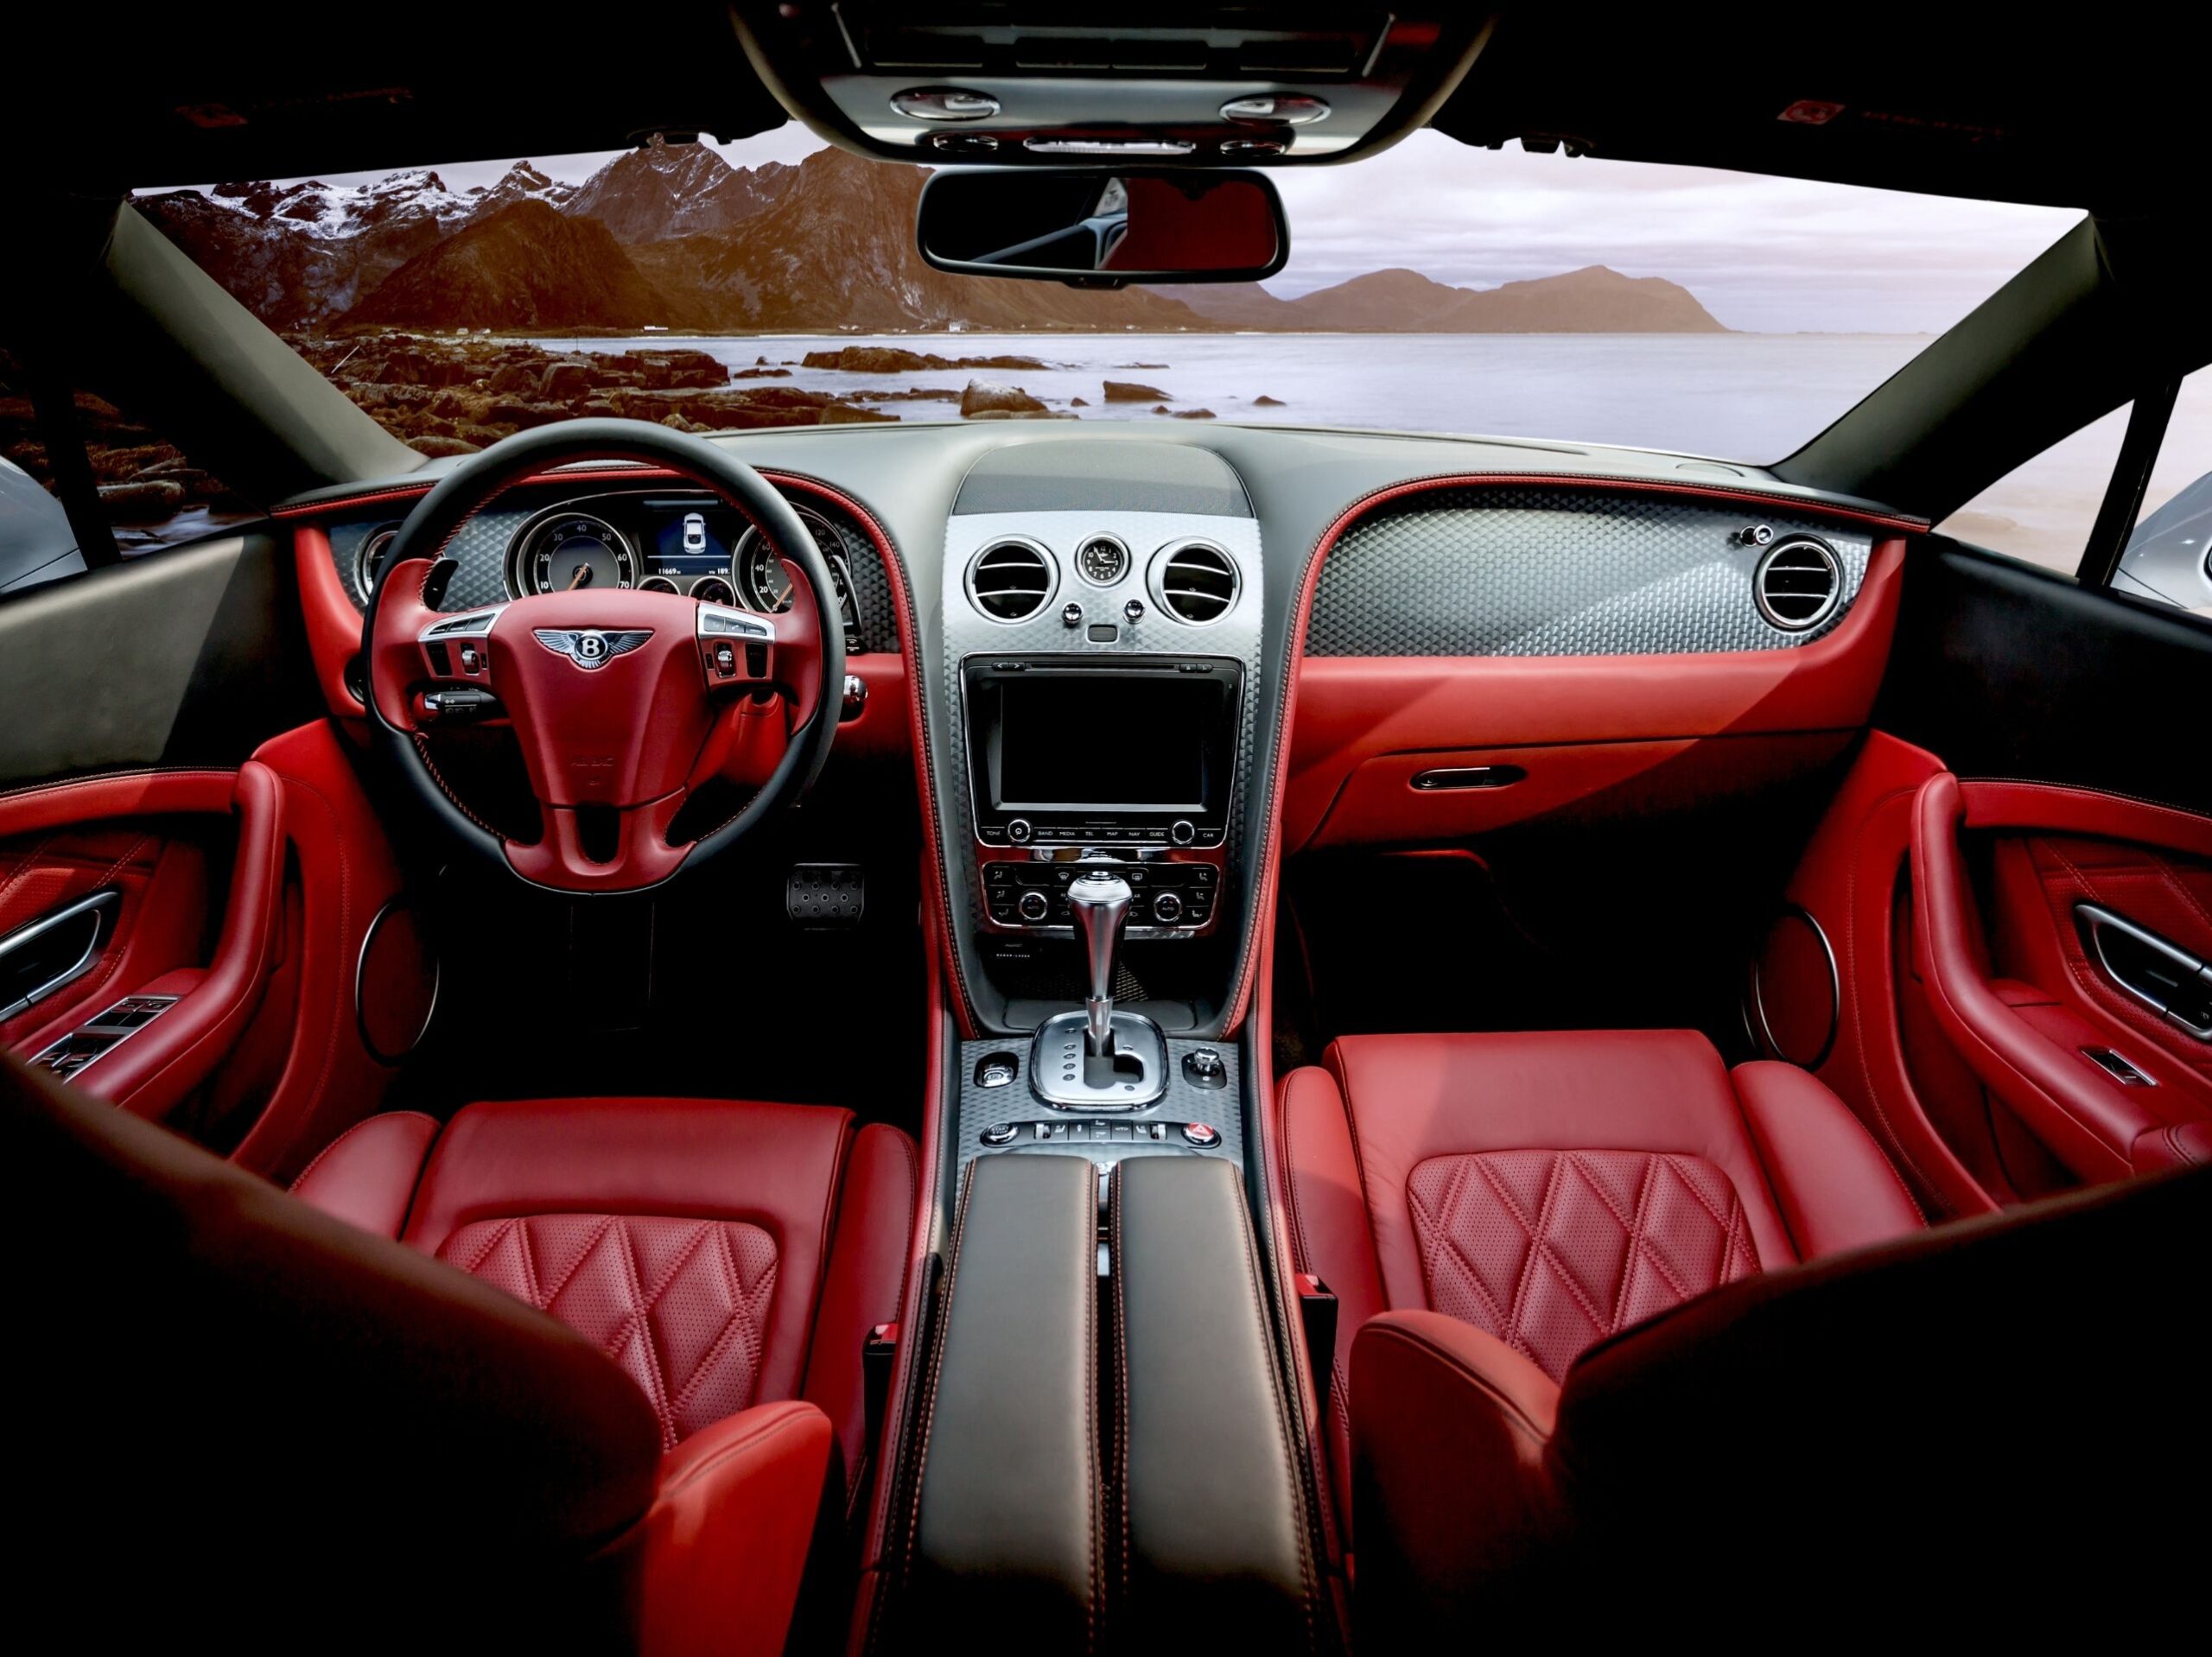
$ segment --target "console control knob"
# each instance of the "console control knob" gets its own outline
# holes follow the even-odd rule
[[[1033,829],[1028,820],[1017,817],[1009,821],[1006,827],[1005,832],[1009,841],[1016,845],[1028,844],[1033,836]]]
[[[1228,1080],[1227,1068],[1218,1051],[1210,1048],[1200,1048],[1186,1053],[1183,1060],[1183,1069],[1185,1076],[1192,1084],[1202,1088],[1217,1089],[1225,1087]]]
[[[1196,827],[1187,820],[1177,820],[1171,826],[1169,832],[1171,841],[1177,845],[1189,845],[1196,839]]]
[[[1182,1128],[1182,1136],[1187,1143],[1195,1148],[1205,1150],[1217,1148],[1222,1141],[1222,1135],[1217,1128],[1204,1122],[1186,1122]]]
[[[986,1146],[999,1146],[1011,1143],[1016,1136],[1017,1130],[1015,1125],[1008,1122],[996,1122],[983,1127],[979,1136],[981,1142]]]
[[[1157,893],[1153,899],[1153,911],[1155,920],[1163,924],[1173,924],[1182,917],[1184,911],[1183,900],[1173,891],[1163,891]]]
[[[1050,911],[1050,901],[1042,892],[1032,890],[1024,892],[1018,901],[1017,909],[1021,918],[1032,924],[1046,919]]]

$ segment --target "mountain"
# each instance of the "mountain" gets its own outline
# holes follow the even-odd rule
[[[728,230],[776,200],[798,169],[773,162],[752,169],[734,168],[715,149],[697,144],[667,144],[657,136],[645,148],[625,152],[598,170],[562,205],[564,213],[601,219],[620,243],[636,245]]]
[[[1282,300],[1257,284],[1178,285],[1154,290],[1175,297],[1219,327],[1332,332],[1508,333],[1666,333],[1728,331],[1685,288],[1660,277],[1631,278],[1600,264],[1556,276],[1515,282],[1489,290],[1452,287],[1402,267],[1372,272],[1292,300]]]
[[[604,224],[594,219],[568,217],[541,199],[516,202],[461,231],[403,265],[342,319],[346,326],[448,327],[457,324],[505,331],[594,327],[629,328],[669,325],[678,310],[645,279]]]
[[[1084,292],[1057,283],[950,276],[928,267],[915,247],[912,226],[925,172],[915,168],[868,162],[833,148],[811,154],[789,174],[773,202],[730,231],[642,246],[635,250],[640,268],[667,292],[688,296],[713,328],[733,330],[838,330],[867,332],[959,327],[973,330],[1205,328],[1209,325],[1187,307],[1144,289]]]
[[[472,224],[524,200],[536,200],[557,208],[576,190],[521,161],[492,187],[456,193],[427,168],[397,173],[370,185],[336,187],[315,180],[283,187],[265,181],[223,183],[207,194],[188,190],[138,198],[133,205],[262,320],[276,327],[312,325],[351,309],[395,270]]]

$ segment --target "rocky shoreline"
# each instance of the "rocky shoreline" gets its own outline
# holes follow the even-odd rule
[[[734,370],[707,352],[672,343],[606,353],[559,350],[517,338],[398,332],[291,334],[286,340],[353,402],[417,451],[435,457],[472,453],[517,431],[582,416],[642,419],[691,433],[893,422],[899,417],[880,405],[920,401],[953,405],[965,420],[1075,419],[1090,403],[1079,397],[1056,409],[1001,376],[1064,368],[1039,357],[1004,353],[953,357],[880,345],[809,349],[799,359],[772,362],[764,356]],[[981,371],[963,389],[868,384],[833,391],[782,384],[794,368],[886,378],[917,372]],[[1188,419],[1213,419],[1211,409],[1168,409],[1169,393],[1150,384],[1108,379],[1101,384],[1105,403],[1145,403],[1157,413]]]

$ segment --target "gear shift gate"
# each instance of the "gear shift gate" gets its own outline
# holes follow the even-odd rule
[[[1084,944],[1090,983],[1084,1011],[1059,1013],[1041,1025],[1033,1042],[1030,1072],[1033,1090],[1044,1103],[1063,1110],[1135,1110],[1162,1097],[1167,1086],[1166,1044],[1156,1024],[1139,1014],[1115,1009],[1112,989],[1121,938],[1133,898],[1129,885],[1111,872],[1094,870],[1072,882],[1068,895],[1078,937]]]

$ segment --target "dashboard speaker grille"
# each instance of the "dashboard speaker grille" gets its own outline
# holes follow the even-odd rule
[[[1014,622],[1027,619],[1039,612],[1050,599],[1056,584],[1056,571],[1049,557],[1039,549],[1025,542],[1004,541],[985,547],[971,562],[967,573],[968,594],[977,609],[998,621]]]
[[[1776,629],[1800,633],[1818,625],[1833,613],[1843,592],[1842,568],[1837,555],[1825,543],[1808,536],[1793,536],[1777,542],[1763,555],[1755,568],[1752,581],[1754,600],[1762,616]]]
[[[1199,542],[1173,547],[1164,556],[1158,569],[1158,600],[1169,612],[1185,622],[1201,625],[1216,620],[1228,611],[1237,596],[1241,579],[1235,562],[1223,549]]]

